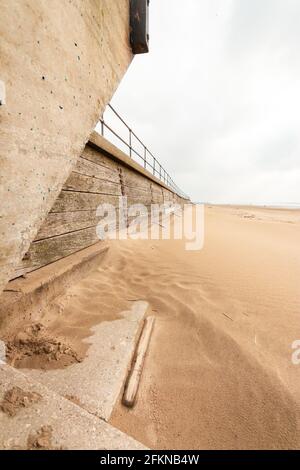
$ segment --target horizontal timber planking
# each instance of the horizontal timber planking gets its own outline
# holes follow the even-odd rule
[[[117,207],[119,203],[119,197],[105,194],[101,194],[85,192],[69,191],[62,190],[59,196],[55,202],[51,210],[51,213],[60,212],[78,211],[91,210],[96,210],[99,205],[104,203],[108,203],[113,205]]]
[[[151,186],[152,202],[155,203],[162,203],[164,202],[163,191],[162,193],[162,188],[157,185],[154,182]]]
[[[99,205],[105,203],[111,204],[117,208],[117,223],[118,218],[119,196],[126,195],[128,206],[135,204],[144,204],[150,212],[152,203],[160,204],[171,201],[182,203],[185,201],[147,174],[142,167],[139,172],[135,164],[125,163],[115,154],[109,154],[107,150],[102,150],[90,142],[86,146],[82,154],[78,159],[72,171],[63,188],[21,263],[17,268],[12,279],[74,253],[99,241],[96,231],[97,224],[101,221],[101,217],[96,215],[96,210]],[[108,148],[115,148],[108,144]]]
[[[148,179],[141,175],[132,171],[125,167],[126,168],[122,168],[122,176],[124,185],[128,187],[138,187],[147,191],[149,191],[151,182]]]
[[[119,170],[117,166],[113,169],[98,165],[82,157],[79,157],[75,166],[74,171],[81,174],[88,176],[95,177],[107,181],[114,182],[118,184],[120,183]]]
[[[96,215],[95,209],[91,211],[81,211],[69,212],[53,213],[49,213],[47,218],[38,233],[35,241],[39,241],[42,239],[49,238],[66,233],[74,231],[79,230],[92,226],[96,226],[101,219],[101,217]],[[117,209],[117,217],[119,212]]]
[[[76,172],[72,172],[72,173],[63,187],[63,190],[71,190],[75,191],[97,193],[101,194],[116,195],[118,196],[121,195],[121,188],[119,183],[109,181],[101,179],[94,177],[87,176]]]
[[[60,259],[95,243],[99,241],[96,231],[96,227],[90,227],[74,232],[72,232],[38,241],[33,242],[30,247],[30,249],[23,259],[21,264],[16,271],[16,277]]]
[[[85,148],[84,152],[82,157],[87,160],[96,164],[100,166],[103,166],[114,171],[117,166],[118,168],[118,166],[117,162],[113,160],[92,148],[87,145]]]
[[[142,203],[151,203],[152,201],[152,194],[150,188],[149,191],[144,191],[138,188],[132,188],[124,187],[123,195],[127,196],[128,199],[140,199],[141,204]]]

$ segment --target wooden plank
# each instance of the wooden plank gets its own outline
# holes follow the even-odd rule
[[[125,185],[129,187],[135,187],[146,190],[146,191],[150,190],[150,180],[147,178],[136,172],[125,167],[122,167],[122,174],[124,186]]]
[[[143,215],[145,214],[134,213],[134,215],[131,211],[131,213],[127,214],[127,227],[130,223],[130,226],[135,220],[137,216]],[[151,216],[151,205],[146,205],[146,204],[144,205],[147,210],[148,220],[149,223],[150,221],[149,217]]]
[[[164,201],[162,190],[162,187],[161,187],[155,183],[152,183],[151,185],[151,189],[152,203],[158,204],[162,204]]]
[[[135,403],[138,389],[145,359],[153,328],[155,319],[153,315],[146,318],[140,338],[134,355],[132,367],[129,373],[124,392],[122,402],[125,406],[129,407],[133,407]]]
[[[146,197],[144,196],[151,197],[151,191],[150,187],[144,188],[142,188],[138,186],[131,186],[123,185],[123,191],[124,195],[128,195],[132,194],[137,196]]]
[[[83,158],[98,165],[103,166],[110,169],[114,169],[118,168],[119,164],[114,160],[105,155],[101,152],[96,150],[89,146],[86,146],[82,154],[82,158]]]
[[[172,200],[172,193],[169,191],[164,189],[163,197],[165,202],[173,201]]]
[[[117,195],[121,195],[121,186],[119,181],[118,183],[100,179],[93,176],[89,176],[77,173],[78,172],[72,172],[67,181],[62,188],[65,190],[69,190],[89,192],[104,194]]]
[[[163,194],[162,187],[161,187],[157,185],[153,185],[152,188],[152,193],[155,194],[160,195],[160,197],[163,197]]]
[[[103,180],[108,181],[114,182],[119,184],[120,182],[119,171],[117,166],[114,168],[107,168],[103,166],[98,165],[92,162],[81,157],[78,157],[77,161],[73,171],[84,175],[98,178]]]
[[[73,191],[67,191],[63,190],[60,194],[52,207],[51,212],[67,212],[89,210],[95,210],[100,204],[107,203],[111,204],[118,208],[119,204],[119,197],[117,196],[99,194],[79,192]]]
[[[96,227],[90,227],[85,229],[38,241],[34,241],[31,245],[29,250],[16,270],[15,277],[31,271],[74,253],[99,241],[96,231]]]
[[[124,194],[125,195],[129,197],[139,198],[140,196],[142,200],[148,199],[150,202],[151,200],[151,192],[150,188],[146,190],[144,190],[138,187],[133,187],[123,186],[123,190]]]
[[[134,195],[130,194],[126,197],[128,198],[127,201],[128,206],[134,204],[142,204],[147,206],[151,204],[152,203],[151,194],[145,195],[146,196]]]
[[[150,201],[154,204],[163,204],[164,202],[162,195],[158,196],[156,196],[152,197],[152,201]]]
[[[96,233],[96,227],[101,218],[96,216],[96,210],[99,205],[105,203],[112,204],[116,209],[117,223],[118,219],[119,197],[123,194],[127,196],[128,205],[137,204],[144,204],[150,213],[150,204],[173,200],[182,201],[177,196],[146,177],[142,174],[127,167],[92,148],[87,146],[78,160],[75,167],[54,204],[43,225],[40,229],[35,240],[31,245],[28,252],[17,269],[17,275],[30,271],[75,252],[98,241]]]
[[[161,198],[163,194],[161,188],[159,187],[152,186],[152,193],[160,196]]]
[[[49,213],[37,235],[35,241],[55,236],[89,227],[96,226],[101,219],[101,217],[96,216],[96,210],[90,211],[81,211],[69,212],[53,213]],[[119,210],[117,208],[116,215],[118,219]]]
[[[38,233],[35,240],[40,240],[45,238],[49,238],[55,236],[92,226],[97,224],[98,219],[96,216],[95,210],[91,211],[81,211],[71,212],[49,213]]]

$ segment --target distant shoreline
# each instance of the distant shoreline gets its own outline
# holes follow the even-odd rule
[[[249,204],[237,203],[221,203],[199,202],[199,201],[194,204],[203,204],[206,206],[232,207],[254,208],[267,209],[288,210],[300,210],[300,203],[289,203],[283,204],[285,203],[279,204],[281,203],[275,204],[253,204],[247,203]]]

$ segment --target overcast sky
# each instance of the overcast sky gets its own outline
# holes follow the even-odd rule
[[[271,203],[300,202],[300,141],[299,137],[300,89],[300,0],[184,0],[150,0],[150,54],[136,56],[114,97],[112,103],[167,169],[178,185],[196,201],[206,201],[224,203]]]

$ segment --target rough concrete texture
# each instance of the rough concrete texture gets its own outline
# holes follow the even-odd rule
[[[144,446],[100,419],[90,414],[80,407],[50,390],[8,365],[0,364],[0,449],[85,449],[89,450],[104,449],[115,450],[122,449],[131,450],[144,449]],[[24,397],[28,396],[32,398],[22,402],[19,407],[16,407],[14,416],[7,412],[7,408],[3,406],[12,390],[18,390]]]
[[[94,132],[67,180],[64,184],[62,190],[44,221],[35,239],[31,244],[25,256],[12,273],[13,279],[67,256],[99,241],[97,233],[97,226],[102,218],[101,214],[97,214],[97,209],[101,204],[108,203],[114,205],[118,211],[120,195],[126,196],[128,205],[137,204],[143,204],[149,208],[151,204],[175,203],[182,205],[187,201],[176,194],[162,182],[108,141],[101,136]],[[116,227],[118,230],[118,218]]]
[[[14,323],[18,324],[20,318],[25,317],[29,318],[33,321],[39,321],[45,308],[57,297],[62,294],[73,284],[84,278],[87,274],[96,269],[108,250],[108,245],[104,242],[100,242],[94,245],[48,265],[27,275],[26,278],[20,277],[10,282],[7,287],[1,295],[0,310],[0,318],[2,334],[4,334],[7,327],[10,329]]]
[[[92,344],[89,348],[87,357],[80,363],[72,365],[64,369],[43,371],[39,370],[24,370],[24,373],[34,379],[63,396],[71,396],[86,410],[105,420],[109,419],[117,399],[123,387],[128,369],[130,365],[138,335],[142,326],[142,322],[148,307],[148,302],[138,301],[133,303],[131,311],[122,312],[123,319],[103,322],[92,329],[93,335],[86,340]]]
[[[17,263],[21,260],[54,202],[95,125],[125,72],[132,58],[129,42],[129,0],[119,0],[115,2],[108,0],[50,0],[15,0],[12,5],[11,0],[3,0],[1,4],[0,27],[1,36],[0,51],[0,77],[6,88],[6,103],[0,107],[1,130],[0,138],[1,152],[0,170],[1,206],[0,229],[0,293]]]

